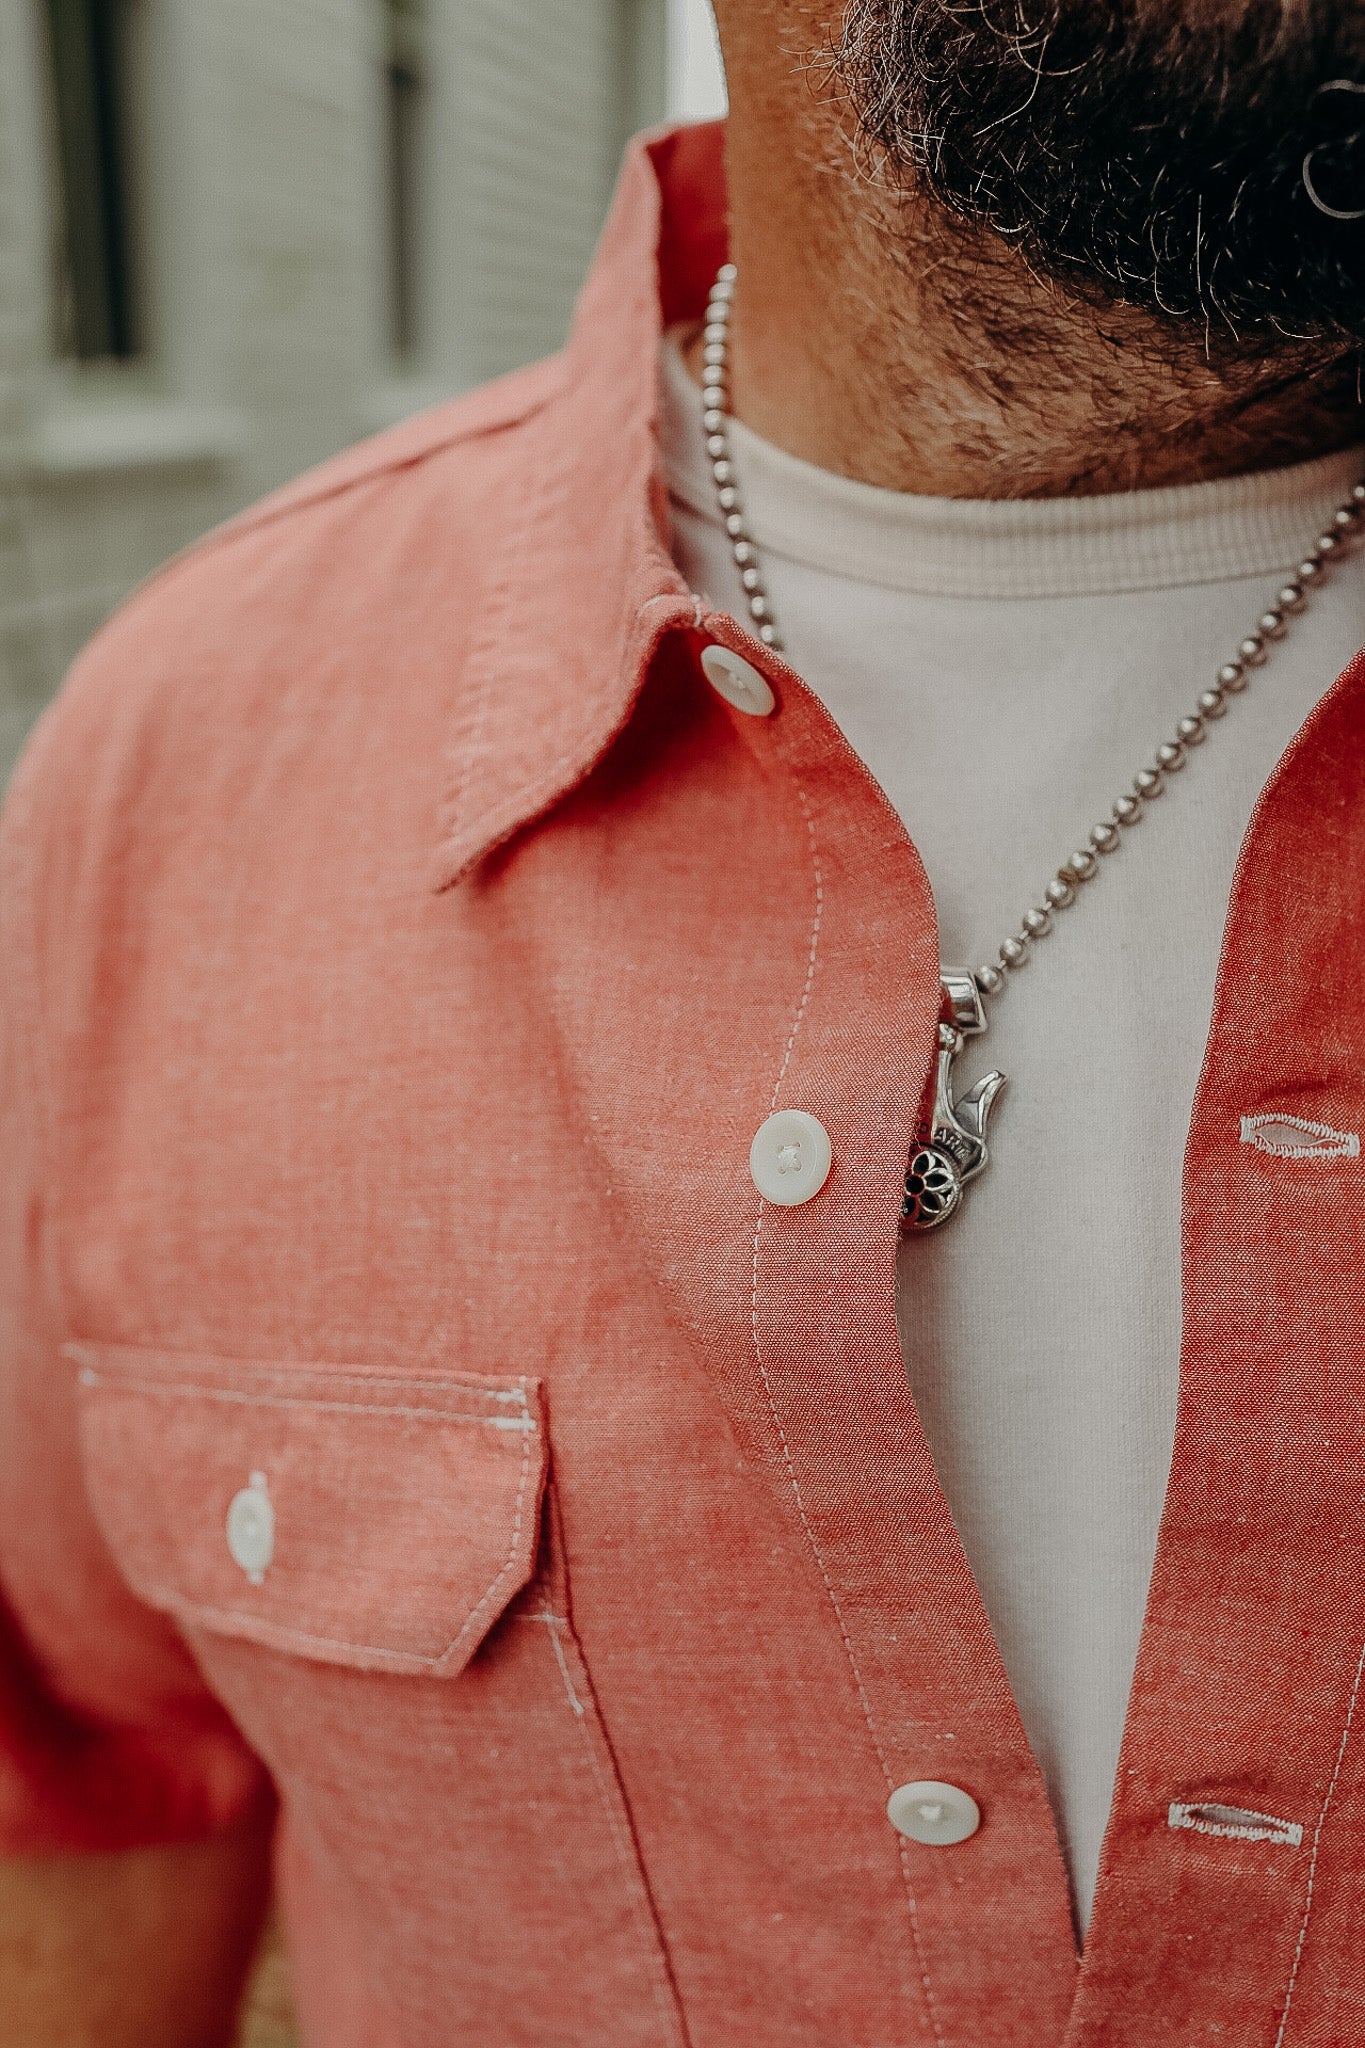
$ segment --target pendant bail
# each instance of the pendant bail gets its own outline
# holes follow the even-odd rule
[[[954,1029],[964,1037],[982,1034],[988,1029],[988,1021],[982,996],[973,974],[961,970],[944,968],[941,973],[941,1021]]]

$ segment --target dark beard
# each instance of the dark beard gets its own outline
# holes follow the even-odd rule
[[[1276,339],[1350,348],[1365,338],[1365,219],[1338,219],[1323,209],[1365,209],[1365,96],[1341,81],[1365,81],[1365,9],[1360,0],[850,0],[837,50],[836,69],[883,176],[931,194],[951,219],[987,228],[1018,246],[1031,266],[1091,300],[1125,303],[1180,323],[1201,323],[1214,354]]]

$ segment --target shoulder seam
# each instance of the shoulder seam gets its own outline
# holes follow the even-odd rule
[[[110,618],[114,618],[184,564],[234,540],[331,501],[386,476],[395,476],[466,442],[474,442],[521,427],[547,409],[562,392],[565,379],[561,376],[515,412],[451,430],[411,451],[380,458],[335,483],[325,483],[283,503],[266,502],[244,508],[186,543],[142,578],[119,602]],[[101,636],[108,619],[96,631],[88,645]]]
[[[513,412],[470,425],[455,427],[408,453],[380,458],[339,482],[322,485],[280,505],[265,504],[247,508],[211,530],[190,548],[230,537],[237,531],[249,531],[331,499],[381,477],[419,466],[423,462],[462,443],[476,441],[516,429],[542,413],[563,390],[563,377],[556,377],[546,390]]]

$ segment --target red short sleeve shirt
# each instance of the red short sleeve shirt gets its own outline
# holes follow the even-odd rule
[[[1357,1154],[1290,1159],[1239,1142],[1248,1110],[1360,1129],[1365,1058],[1365,668],[1343,676],[1279,767],[1244,846],[1186,1164],[1183,1394],[1174,1466],[1091,1935],[1079,1964],[1051,1812],[916,1419],[897,1342],[891,1287],[901,1175],[936,1042],[937,950],[931,896],[903,828],[797,675],[686,591],[670,559],[653,421],[659,325],[699,311],[724,245],[719,136],[691,129],[635,150],[565,354],[350,453],[190,551],[101,632],[31,747],[5,809],[0,1060],[0,1579],[6,1596],[0,1837],[12,1849],[112,1846],[201,1835],[272,1795],[304,2036],[336,2048],[1194,2048],[1194,2043],[1335,2044],[1365,2039],[1365,1371],[1361,1363],[1365,1171]],[[833,1163],[809,1201],[767,1202],[749,1173],[753,1135],[779,1109],[817,1120]],[[893,1827],[888,1797],[923,1784],[975,1803],[980,1825],[952,1844]],[[769,682],[770,712],[726,701],[700,663],[708,644],[736,652]]]

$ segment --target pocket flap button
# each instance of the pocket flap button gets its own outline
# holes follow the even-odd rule
[[[275,1527],[275,1516],[264,1472],[253,1472],[247,1485],[234,1496],[229,1506],[226,1521],[226,1534],[229,1553],[253,1585],[260,1585],[273,1558]]]

